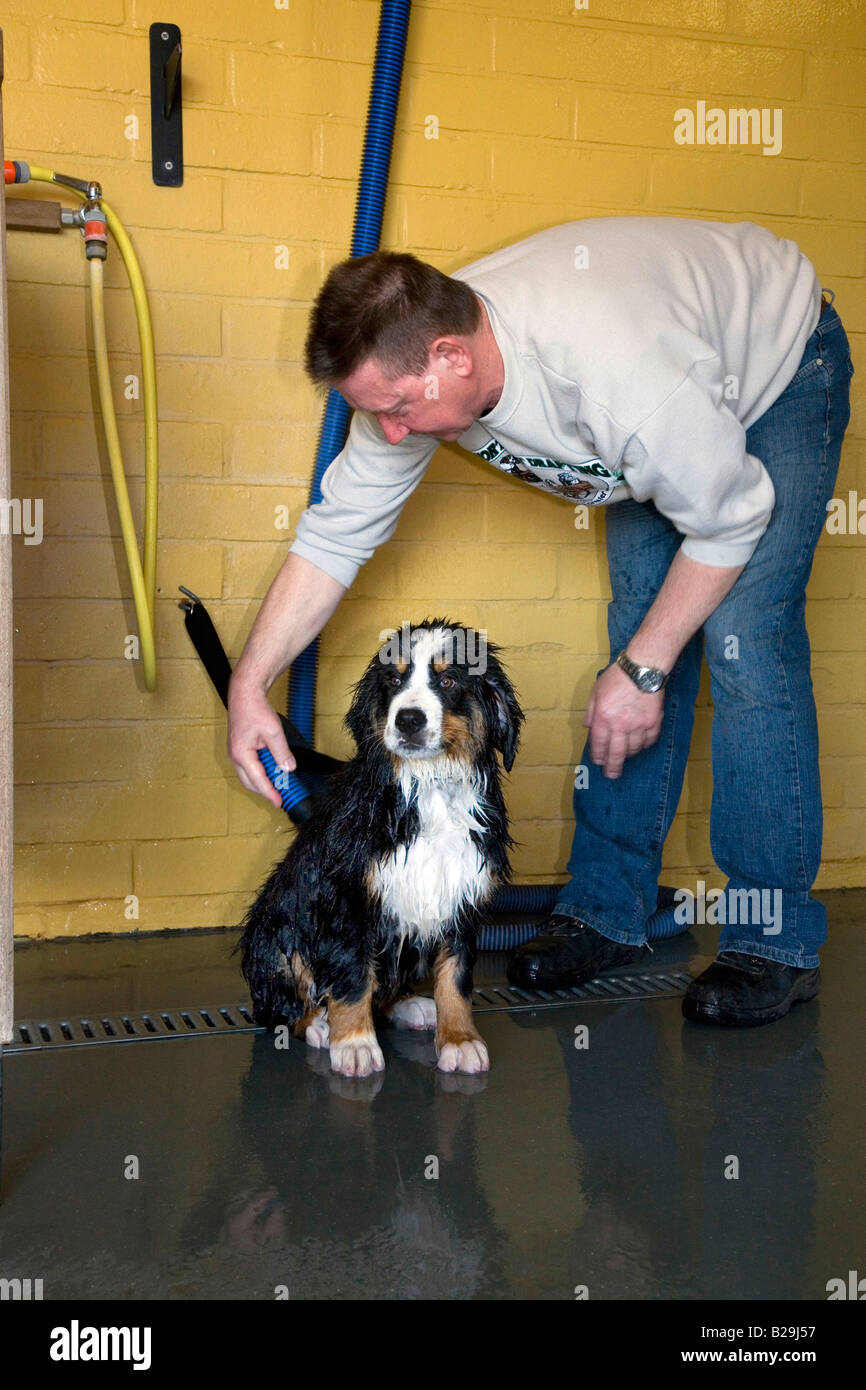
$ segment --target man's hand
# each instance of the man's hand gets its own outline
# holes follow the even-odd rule
[[[638,630],[627,644],[628,655],[638,664],[671,671],[685,646],[734,586],[745,566],[711,566],[690,559],[678,549],[665,580]],[[653,694],[642,692],[622,669],[614,663],[601,673],[591,693],[584,722],[590,729],[591,760],[602,764],[606,777],[619,777],[626,758],[653,744],[659,738],[663,717],[665,689]]]
[[[604,774],[611,778],[619,777],[626,757],[631,756],[654,743],[658,739],[662,725],[665,693],[664,688],[656,693],[643,693],[619,666],[611,664],[597,679],[590,696],[584,723],[590,730],[591,761],[603,764]]]
[[[628,655],[637,663],[670,672],[685,646],[734,586],[745,566],[710,566],[690,559],[678,549],[665,580],[638,630],[627,644]],[[653,744],[659,738],[663,717],[665,689],[652,694],[642,692],[625,672],[614,663],[601,672],[591,693],[584,722],[589,727],[592,762],[601,763],[606,777],[619,777],[626,758]]]
[[[270,781],[258,756],[257,750],[268,747],[278,767],[287,772],[295,770],[296,762],[290,751],[279,719],[261,686],[254,683],[239,681],[233,675],[230,681],[228,696],[228,752],[243,786],[248,790],[264,796],[277,807],[281,806],[281,797]]]
[[[320,632],[346,591],[346,587],[297,553],[290,551],[267,593],[228,685],[228,752],[243,786],[280,806],[281,800],[258,758],[258,750],[268,747],[278,768],[290,773],[296,766],[279,719],[267,700],[267,693],[277,678]]]

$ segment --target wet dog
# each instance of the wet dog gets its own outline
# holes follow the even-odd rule
[[[251,991],[255,1021],[272,1029],[285,1022],[312,1047],[329,1047],[332,1070],[346,1076],[363,1076],[385,1068],[374,1025],[374,1009],[402,1027],[434,1029],[439,1069],[482,1073],[490,1067],[487,1049],[471,1018],[472,979],[481,914],[499,885],[508,882],[510,838],[497,752],[506,770],[513,766],[523,715],[495,648],[480,632],[440,619],[404,627],[379,649],[357,686],[345,722],[357,745],[356,756],[336,774],[247,913],[240,942],[242,970]],[[412,992],[432,970],[434,1000]]]

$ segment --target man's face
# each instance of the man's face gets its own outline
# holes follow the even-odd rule
[[[388,442],[396,445],[410,433],[426,434],[443,440],[456,440],[475,422],[480,412],[478,401],[478,385],[469,354],[463,350],[439,352],[435,343],[428,359],[428,372],[419,376],[388,377],[374,358],[369,358],[347,377],[334,385],[351,407],[370,412],[375,416]]]

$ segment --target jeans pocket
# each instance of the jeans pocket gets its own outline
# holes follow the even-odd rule
[[[826,389],[831,383],[832,377],[829,364],[826,357],[818,355],[801,365],[783,393],[784,398],[790,399],[816,389]]]

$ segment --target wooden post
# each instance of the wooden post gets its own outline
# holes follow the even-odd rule
[[[0,527],[0,1053],[3,1043],[11,1040],[13,1019],[13,940],[12,853],[13,831],[12,808],[12,619],[11,530]],[[5,194],[0,203],[0,502],[4,505],[10,497],[10,435],[6,271]],[[3,35],[0,29],[0,165],[4,156],[2,114]]]

